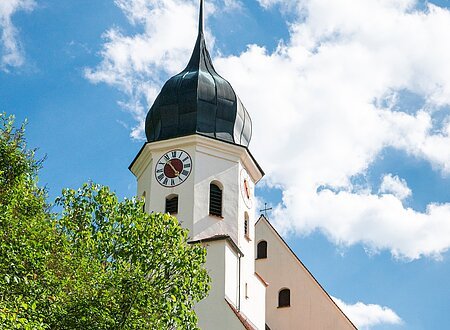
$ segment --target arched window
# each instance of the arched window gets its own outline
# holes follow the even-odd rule
[[[260,241],[257,246],[257,259],[263,259],[267,258],[267,242],[265,241]]]
[[[211,183],[210,186],[210,194],[209,213],[210,215],[222,217],[222,190],[217,183]]]
[[[178,213],[178,195],[173,194],[166,197],[165,206],[165,213],[175,214]]]
[[[247,212],[245,212],[244,217],[244,234],[247,239],[249,239],[250,238],[249,233],[250,228],[249,227],[249,216]]]
[[[290,305],[290,290],[288,289],[283,289],[279,291],[278,302],[278,307],[289,307]]]

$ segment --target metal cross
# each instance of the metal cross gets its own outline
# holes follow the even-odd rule
[[[273,210],[272,209],[272,207],[268,208],[267,207],[267,203],[265,203],[264,209],[260,210],[260,212],[264,212],[264,215],[267,219],[267,211]]]

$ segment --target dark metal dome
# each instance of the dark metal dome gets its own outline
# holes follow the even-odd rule
[[[167,81],[146,116],[145,130],[148,142],[151,142],[195,134],[200,134],[247,147],[250,143],[252,132],[252,125],[250,117],[247,111],[229,83],[215,71],[205,42],[203,30],[203,0],[201,0],[200,5],[199,31],[195,47],[188,65],[184,70]]]

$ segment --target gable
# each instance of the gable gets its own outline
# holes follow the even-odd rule
[[[269,284],[266,295],[266,322],[271,329],[354,329],[356,328],[309,271],[293,252],[271,224],[262,216],[256,224],[256,248],[261,241],[267,241],[267,258],[256,259],[256,270]],[[290,290],[290,297],[289,306],[279,306],[279,293],[286,294],[285,289]]]

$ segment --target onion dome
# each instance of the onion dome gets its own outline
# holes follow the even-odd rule
[[[199,28],[198,35],[193,53],[187,66],[184,70],[167,81],[147,114],[145,126],[146,135],[148,142],[158,141],[195,134],[201,135],[247,147],[250,143],[252,132],[252,123],[248,113],[228,81],[223,78],[215,71],[205,42],[203,28],[203,0],[200,0]]]

